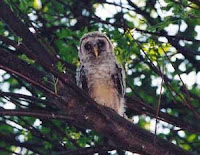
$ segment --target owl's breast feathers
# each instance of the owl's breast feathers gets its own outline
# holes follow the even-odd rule
[[[92,98],[98,103],[105,106],[109,107],[117,111],[117,113],[120,106],[120,98],[118,93],[116,89],[111,85],[104,83],[100,83],[95,81],[91,87],[89,89],[89,93]]]
[[[85,75],[80,78],[82,78],[82,82],[81,84],[83,89],[86,89],[90,95],[97,103],[111,108],[121,115],[123,115],[124,111],[124,93],[123,95],[124,90],[124,86],[122,81],[124,80],[122,76],[119,76],[122,74],[120,69],[119,69],[117,64],[113,63],[105,63],[98,65],[99,66],[89,64],[85,65],[82,69]],[[84,88],[85,82],[87,83],[87,87]]]

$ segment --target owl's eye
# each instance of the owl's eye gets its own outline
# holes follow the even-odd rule
[[[85,49],[87,50],[91,50],[92,48],[91,44],[90,43],[86,43],[84,46]]]
[[[105,43],[105,42],[101,40],[99,41],[98,41],[97,45],[99,49],[103,47]]]

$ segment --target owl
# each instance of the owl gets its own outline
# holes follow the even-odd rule
[[[97,103],[111,108],[115,110],[119,115],[123,116],[125,111],[125,103],[124,99],[125,91],[125,76],[123,68],[117,63],[114,54],[114,49],[112,44],[110,40],[104,33],[96,32],[91,32],[86,34],[82,37],[80,41],[80,45],[79,56],[81,64],[77,71],[76,79],[77,81],[77,85],[84,90],[87,91],[91,98],[93,98]]]

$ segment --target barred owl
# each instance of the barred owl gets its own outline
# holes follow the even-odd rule
[[[114,49],[112,44],[110,40],[104,33],[96,32],[91,32],[86,34],[82,37],[80,41],[80,45],[79,56],[81,65],[77,72],[76,81],[77,79],[77,85],[81,88],[88,92],[91,97],[99,104],[109,107],[115,110],[119,115],[123,116],[125,111],[125,104],[124,100],[125,90],[125,76],[123,68],[117,63],[114,54]]]

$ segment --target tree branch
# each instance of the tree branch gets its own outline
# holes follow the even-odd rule
[[[29,150],[33,151],[34,153],[41,154],[41,151],[39,149],[43,148],[44,146],[40,144],[36,143],[30,143],[24,142],[22,143],[18,141],[15,139],[15,135],[11,134],[13,135],[10,134],[8,135],[4,133],[1,133],[0,131],[0,136],[2,141],[10,145],[10,146],[14,145],[14,146],[27,148]]]
[[[12,54],[4,50],[0,49],[0,56],[1,54],[0,61],[0,68],[11,73],[19,76],[38,87],[39,87],[48,92],[51,94],[55,94],[52,90],[45,85],[44,80],[45,75],[42,72],[38,71],[29,65],[25,62],[19,59],[19,58]],[[17,64],[19,65],[16,65]]]
[[[195,4],[199,6],[200,8],[200,1],[198,0],[188,0]]]
[[[26,116],[39,118],[44,119],[55,119],[66,120],[70,122],[74,121],[74,118],[69,116],[58,114],[57,114],[53,112],[40,111],[26,110],[10,110],[0,109],[0,116]]]
[[[56,62],[56,61],[52,55],[46,50],[44,46],[41,45],[41,44],[33,34],[29,31],[28,27],[20,21],[20,19],[16,17],[16,15],[12,12],[7,4],[1,0],[0,3],[0,16],[9,26],[18,36],[22,38],[22,42],[26,45],[28,49],[30,49],[38,56],[40,60],[45,61],[49,64],[55,64]],[[14,23],[16,24],[13,24]]]
[[[0,96],[3,97],[3,96],[6,97],[18,99],[22,99],[23,101],[36,102],[46,104],[52,104],[52,102],[51,102],[46,99],[45,100],[32,96],[30,96],[22,94],[17,93],[5,92],[0,91]]]
[[[56,152],[57,155],[67,155],[65,154],[70,155],[89,155],[97,153],[102,153],[110,151],[117,149],[116,147],[110,146],[93,146],[95,147],[90,147],[82,148],[74,150],[72,150],[61,152]]]
[[[200,127],[198,123],[196,124],[190,123],[189,121],[187,122],[180,118],[173,116],[172,116],[168,114],[163,112],[159,112],[158,119],[162,120],[169,123],[173,125],[181,128],[185,130],[187,130],[191,132],[200,133]],[[126,103],[128,107],[129,108],[137,112],[143,113],[147,115],[155,118],[156,116],[156,110],[154,108],[149,105],[145,103],[128,96],[126,98]]]

